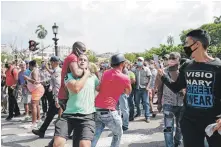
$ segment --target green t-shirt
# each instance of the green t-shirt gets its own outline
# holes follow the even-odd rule
[[[131,81],[131,79],[135,79],[135,75],[131,70],[130,72],[129,70],[128,75],[130,79]],[[132,88],[135,88],[136,87],[135,84],[131,84]]]
[[[84,86],[80,91],[78,94],[71,92],[73,91],[68,90],[69,94],[69,98],[67,102],[67,106],[65,112],[64,110],[64,114],[77,114],[75,113],[84,114],[90,114],[95,112],[96,111],[95,106],[95,88],[98,86],[99,82],[98,78],[94,75],[92,75],[92,76],[88,78]],[[69,74],[68,72],[67,77],[65,80],[65,84],[66,84],[72,80],[73,80],[75,79],[74,78],[70,72]],[[77,79],[74,80],[80,80],[79,78]]]

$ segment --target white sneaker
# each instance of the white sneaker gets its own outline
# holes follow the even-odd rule
[[[24,119],[25,122],[26,120],[26,122],[31,120],[31,117],[28,115],[26,115]]]
[[[31,124],[24,125],[24,128],[27,129],[34,130],[32,129],[37,129],[37,124],[35,123],[36,124],[29,123]]]
[[[37,128],[40,128],[43,123],[42,119],[41,121],[40,119],[37,123]]]

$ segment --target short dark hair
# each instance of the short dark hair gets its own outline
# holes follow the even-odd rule
[[[86,48],[84,43],[83,43],[79,41],[78,41],[74,43],[72,47],[72,49],[73,53],[76,49],[77,48],[80,50],[82,50]]]
[[[193,30],[188,33],[187,33],[186,37],[191,37],[194,39],[192,40],[199,41],[202,43],[204,49],[208,49],[206,48],[208,47],[210,43],[210,39],[211,39],[208,33],[204,30],[200,29],[195,29],[197,30]]]
[[[29,66],[36,67],[37,63],[36,64],[36,60],[33,60],[29,62]]]
[[[111,67],[116,68],[114,67],[119,67],[121,63],[122,63],[126,62],[124,61],[122,62],[121,62],[117,64],[111,64]]]

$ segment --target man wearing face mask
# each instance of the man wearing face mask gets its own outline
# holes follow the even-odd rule
[[[217,130],[213,130],[214,132],[211,137],[206,136],[205,128],[209,125],[214,123],[218,120],[217,116],[221,114],[221,92],[220,88],[221,78],[221,63],[220,59],[210,57],[207,53],[207,49],[210,43],[210,37],[208,33],[203,30],[199,29],[189,32],[186,36],[186,40],[184,48],[185,53],[190,57],[194,59],[189,62],[184,64],[183,64],[179,71],[179,76],[175,82],[171,81],[168,76],[166,76],[163,70],[159,69],[158,71],[162,77],[162,82],[174,92],[176,93],[185,88],[186,90],[186,96],[184,100],[184,108],[183,116],[180,123],[181,129],[183,135],[184,147],[200,147],[204,146],[204,138],[206,137],[208,142],[209,146],[214,147],[221,147],[221,135],[218,134]]]
[[[162,104],[163,102],[164,122],[164,134],[166,147],[177,147],[181,144],[182,136],[179,122],[181,117],[181,109],[182,109],[184,93],[181,90],[179,93],[175,93],[170,90],[167,86],[163,84],[161,80],[160,80],[157,87],[158,91],[158,111],[160,112],[162,108]],[[169,54],[168,67],[164,69],[165,74],[172,80],[175,81],[177,78],[179,74],[179,62],[181,57],[179,53],[177,52],[173,52]],[[176,129],[174,129],[174,121],[176,124]],[[174,138],[173,135],[173,131],[176,130]],[[164,100],[161,99],[163,98]]]
[[[138,59],[137,66],[138,66],[136,72],[135,70],[136,82],[136,86],[135,99],[135,103],[137,110],[137,115],[136,113],[135,117],[139,117],[141,115],[140,102],[142,99],[143,106],[145,110],[145,120],[148,124],[150,121],[150,115],[151,117],[150,110],[150,106],[148,93],[149,89],[151,73],[149,68],[148,67],[144,68],[143,63],[144,63],[144,59],[143,57],[139,57]]]

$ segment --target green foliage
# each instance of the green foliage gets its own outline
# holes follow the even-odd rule
[[[1,60],[2,64],[5,60],[9,61],[13,60],[13,55],[11,54],[6,53],[8,52],[1,52]]]
[[[89,62],[93,62],[94,63],[98,62],[98,58],[94,55],[90,55],[88,56]]]
[[[131,62],[135,62],[137,57],[134,53],[127,53],[123,55],[125,56],[125,58]]]
[[[217,24],[213,23],[209,24],[205,24],[200,27],[201,29],[206,30],[209,34],[211,38],[211,42],[210,45],[212,46],[216,46],[221,44],[221,23]]]
[[[36,62],[38,65],[42,65],[41,64],[42,59],[38,58],[36,58],[32,60],[36,60]]]
[[[47,35],[48,33],[46,29],[41,25],[40,25],[36,28],[38,29],[34,32],[36,33],[38,38],[40,39],[44,39]]]

